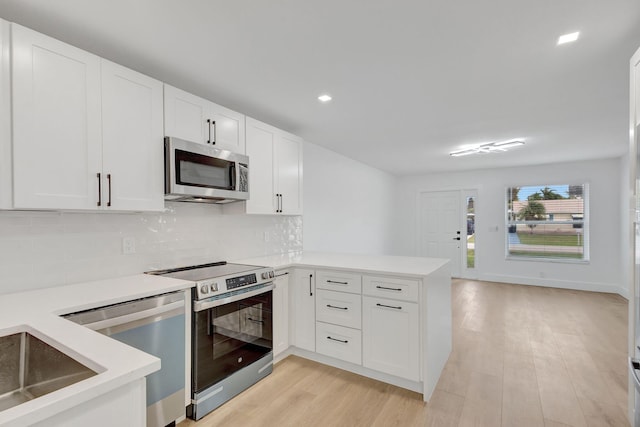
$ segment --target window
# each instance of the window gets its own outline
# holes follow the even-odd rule
[[[565,260],[588,260],[588,197],[586,184],[570,185],[544,185],[513,187],[507,188],[507,204],[506,209],[507,227],[506,243],[508,259],[521,259],[525,258]]]

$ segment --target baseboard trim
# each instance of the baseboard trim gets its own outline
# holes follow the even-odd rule
[[[616,284],[611,283],[589,282],[579,282],[564,280],[558,280],[542,278],[536,278],[521,276],[495,275],[487,274],[489,275],[482,275],[478,280],[536,286],[576,290],[617,294],[628,300],[629,296],[628,289],[622,287]]]

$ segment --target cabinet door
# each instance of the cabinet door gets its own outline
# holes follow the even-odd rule
[[[292,293],[293,317],[291,324],[292,328],[293,344],[299,348],[315,352],[315,275],[313,270],[301,269],[295,269],[293,277],[293,287],[289,289]]]
[[[276,129],[270,126],[247,117],[246,122],[246,152],[250,159],[249,178],[250,199],[246,203],[246,207],[247,213],[260,214],[272,214],[276,212],[276,203],[274,179],[274,165],[273,158],[276,136]]]
[[[164,209],[164,176],[162,83],[149,77],[106,60],[102,60],[102,109],[103,131],[103,176],[106,180],[103,186],[103,198],[112,209],[119,210],[159,211]]]
[[[211,129],[211,142],[215,147],[232,151],[238,153],[245,154],[245,117],[244,115],[211,102],[208,107],[209,109],[208,119],[209,119],[208,125]]]
[[[419,304],[364,296],[363,301],[363,366],[393,375],[419,382]]]
[[[274,279],[273,304],[273,347],[274,357],[286,350],[289,346],[289,274],[285,271],[277,271],[275,281]]]
[[[276,159],[277,193],[281,194],[281,207],[282,213],[287,214],[298,215],[302,214],[302,142],[297,137],[284,133],[277,139],[276,152]]]
[[[11,144],[11,114],[10,59],[10,24],[6,21],[0,19],[0,209],[9,209],[13,207],[12,194],[12,182],[13,178],[12,173]]]
[[[184,91],[168,85],[164,85],[164,124],[165,136],[175,137],[189,141],[206,144],[208,140],[208,126],[207,122],[208,108],[208,101]]]
[[[14,170],[14,208],[74,209],[97,208],[98,192],[98,175],[101,171],[100,60],[97,56],[12,23],[13,152]]]

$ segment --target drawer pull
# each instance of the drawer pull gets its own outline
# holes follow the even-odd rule
[[[276,273],[275,277],[281,277],[289,274],[289,272],[283,272],[285,273],[277,274]]]
[[[378,303],[376,305],[380,307],[382,307],[394,309],[400,310],[403,308],[400,306],[391,306]]]
[[[334,338],[330,336],[327,336],[327,339],[343,343],[345,344],[348,343],[348,340],[342,340]]]
[[[348,308],[346,307],[332,306],[334,305],[327,304],[326,307],[331,308],[343,310],[348,310]]]
[[[378,289],[389,290],[401,292],[402,290],[402,288],[393,288],[381,286],[377,285],[376,288]]]
[[[262,320],[259,320],[251,318],[252,317],[247,317],[247,320],[255,323],[263,324],[266,323]]]
[[[327,280],[327,283],[331,283],[344,285],[348,285],[348,282],[336,281],[331,280]]]

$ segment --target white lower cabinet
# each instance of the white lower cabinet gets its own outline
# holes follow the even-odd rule
[[[298,348],[333,358],[337,361],[344,361],[397,378],[392,381],[412,381],[417,383],[421,382],[420,294],[421,280],[409,278],[364,275],[360,272],[318,269],[295,269],[290,289],[292,345]]]
[[[276,277],[274,281],[273,300],[273,353],[275,358],[289,347],[289,271],[280,270],[276,272]]]
[[[419,360],[419,307],[417,303],[412,303],[375,297],[363,296],[363,366],[375,370],[419,382],[420,377]]]
[[[293,343],[298,348],[310,351],[315,351],[316,343],[315,334],[316,330],[315,319],[315,274],[314,270],[304,269],[296,269],[292,278],[292,286],[290,287],[292,308],[291,330]]]
[[[348,362],[360,365],[362,362],[362,332],[359,330],[342,326],[334,325],[321,322],[316,322],[316,352],[331,357]]]
[[[316,296],[316,321],[318,321],[359,329],[361,328],[361,319],[362,315],[361,308],[361,296],[358,294],[352,294],[341,292],[331,291],[323,289],[318,289]]]

